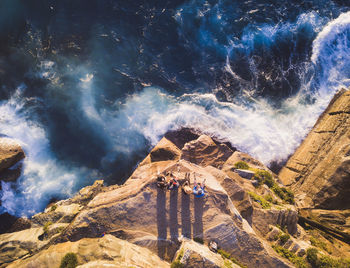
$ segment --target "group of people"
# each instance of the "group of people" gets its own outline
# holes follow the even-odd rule
[[[160,188],[164,190],[173,190],[178,188],[181,187],[185,194],[193,194],[197,197],[203,197],[205,194],[205,180],[201,183],[197,181],[195,175],[194,176],[194,183],[193,188],[191,188],[190,183],[190,173],[186,173],[185,175],[184,182],[180,186],[179,179],[175,177],[172,173],[167,173],[165,176],[161,174],[160,173],[157,177],[157,186]]]

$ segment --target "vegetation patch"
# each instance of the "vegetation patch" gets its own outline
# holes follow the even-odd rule
[[[327,252],[331,254],[332,252],[328,247],[326,243],[314,237],[311,237],[310,240],[311,245],[315,247],[319,248],[326,251]]]
[[[43,230],[45,234],[47,234],[49,230],[49,225],[50,227],[53,223],[50,221],[48,221],[48,223],[47,221],[43,227]]]
[[[234,165],[235,168],[238,169],[242,169],[247,170],[251,168],[249,166],[246,162],[242,161],[238,161],[240,162],[236,162]]]
[[[263,209],[267,209],[271,208],[271,205],[269,201],[268,203],[268,201],[263,198],[265,197],[260,196],[253,192],[251,192],[249,191],[248,193],[253,200],[261,205]]]
[[[68,253],[63,257],[61,261],[60,268],[73,268],[77,267],[78,263],[77,256],[75,253],[69,252],[71,253]]]
[[[306,259],[310,264],[313,268],[337,268],[350,267],[350,259],[344,259],[340,258],[340,259],[333,258],[329,256],[323,255],[320,258],[318,255],[318,250],[315,248],[309,248],[307,251]]]
[[[57,209],[57,205],[55,204],[51,206],[50,211],[53,212]]]
[[[217,251],[222,257],[224,259],[230,260],[232,262],[243,268],[247,268],[247,266],[241,263],[228,252],[226,252],[226,251],[222,249],[218,249],[218,251]],[[228,262],[226,263],[225,261],[225,267],[232,267],[230,263]]]
[[[283,245],[290,239],[290,235],[286,233],[283,233],[281,232],[278,237],[282,245]]]
[[[184,254],[184,249],[182,248],[179,253],[177,257],[171,264],[171,268],[183,268],[184,266],[185,265],[181,263],[181,260]]]
[[[294,194],[288,189],[284,187],[280,187],[275,181],[271,173],[265,170],[259,170],[257,171],[256,171],[253,178],[254,180],[258,181],[258,186],[262,185],[263,184],[267,185],[273,192],[283,200],[288,203],[290,204],[294,204]]]
[[[272,245],[272,248],[281,256],[287,259],[295,265],[296,267],[301,268],[308,268],[307,262],[301,257],[299,257],[295,254],[287,249],[283,248],[282,246],[276,245]]]

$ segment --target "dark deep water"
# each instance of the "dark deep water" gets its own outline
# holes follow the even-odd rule
[[[303,1],[234,1],[230,0],[196,1],[179,1],[47,0],[0,0],[0,134],[16,139],[21,143],[27,154],[21,178],[15,184],[3,183],[0,195],[2,203],[0,210],[19,215],[30,215],[43,209],[50,198],[64,198],[98,178],[103,178],[109,183],[117,183],[128,177],[135,166],[167,131],[184,127],[192,127],[229,141],[235,146],[257,157],[265,163],[284,160],[299,144],[336,91],[343,86],[350,86],[350,1],[335,0]]]

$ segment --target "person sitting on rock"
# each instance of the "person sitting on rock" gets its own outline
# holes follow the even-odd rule
[[[177,189],[179,186],[180,185],[178,181],[173,175],[174,174],[170,173],[170,181],[168,183],[168,189],[170,190]]]
[[[168,186],[168,184],[165,177],[162,175],[160,173],[157,177],[157,187],[159,187],[161,189],[166,190]]]
[[[201,197],[205,195],[205,180],[201,183],[197,183],[196,178],[195,176],[194,179],[194,183],[193,194],[197,197]]]
[[[191,194],[192,192],[192,190],[190,186],[190,173],[186,173],[185,176],[185,181],[182,185],[182,188],[185,194]]]

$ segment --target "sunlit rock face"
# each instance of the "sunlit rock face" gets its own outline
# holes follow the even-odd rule
[[[297,205],[302,208],[339,209],[350,209],[350,95],[349,90],[343,90],[335,96],[328,107],[319,119],[312,130],[289,160],[279,175],[282,181],[293,189],[297,198]]]

